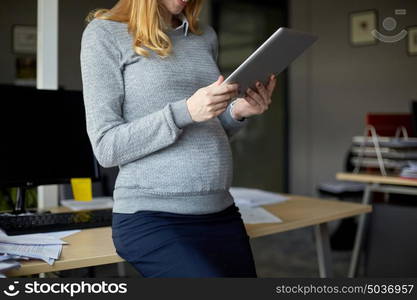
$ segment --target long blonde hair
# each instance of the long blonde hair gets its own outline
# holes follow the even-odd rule
[[[96,18],[121,22],[128,24],[128,32],[133,36],[133,47],[135,52],[139,55],[149,57],[149,52],[144,47],[154,51],[162,58],[166,57],[172,52],[172,43],[170,38],[163,30],[167,28],[162,15],[165,8],[160,5],[158,0],[119,0],[113,8],[109,9],[97,9],[90,12],[86,19],[87,23]],[[189,24],[189,31],[198,35],[202,34],[199,28],[199,17],[203,4],[203,0],[193,0],[188,2],[182,13],[185,15]]]

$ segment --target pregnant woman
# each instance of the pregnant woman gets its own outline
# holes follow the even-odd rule
[[[256,90],[248,90],[244,98],[236,98],[238,85],[223,83],[217,64],[217,35],[211,27],[201,25],[198,20],[203,0],[120,0],[113,8],[96,10],[89,15],[89,22],[83,33],[81,44],[81,68],[88,134],[97,160],[104,167],[119,167],[114,193],[112,236],[117,253],[132,265],[143,277],[257,277],[248,237],[239,212],[229,191],[232,180],[232,155],[228,139],[247,123],[247,117],[260,114],[268,109],[276,82],[273,74],[265,86],[258,82]]]

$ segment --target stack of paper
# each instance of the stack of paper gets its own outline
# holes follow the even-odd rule
[[[384,137],[378,136],[378,142],[380,147],[397,148],[417,148],[417,138],[413,138],[407,137],[409,138],[388,137]],[[363,142],[365,142],[365,146],[370,147],[374,147],[374,141],[372,137],[366,137],[366,139],[362,136],[357,136],[353,137],[353,144],[361,146]]]
[[[1,278],[1,273],[13,268],[20,267],[20,263],[17,260],[41,259],[51,265],[53,265],[56,259],[59,259],[62,249],[62,245],[68,243],[60,239],[64,237],[80,231],[78,230],[65,231],[48,233],[30,234],[9,236],[0,230],[0,276]]]
[[[263,205],[267,205],[279,203],[288,200],[288,198],[278,194],[257,189],[253,189],[238,187],[230,187],[230,193],[232,194],[235,203],[238,207],[243,219],[244,223],[248,224],[267,223],[279,223],[283,221],[276,216],[270,213],[266,210],[259,206]]]
[[[408,178],[417,179],[417,163],[415,162],[408,162],[408,166],[404,167],[401,172],[400,176],[403,177]]]

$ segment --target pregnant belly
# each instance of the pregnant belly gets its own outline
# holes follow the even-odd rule
[[[228,138],[217,118],[208,122],[193,124],[185,128],[179,139],[173,144],[141,159],[121,167],[116,184],[116,188],[121,187],[142,189],[151,193],[161,193],[165,194],[170,193],[176,194],[197,192],[196,193],[215,191],[228,189],[231,185],[233,169],[233,164],[232,155]]]

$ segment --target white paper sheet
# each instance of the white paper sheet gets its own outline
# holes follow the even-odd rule
[[[44,261],[50,265],[53,265],[55,261],[55,260],[56,259],[47,257],[32,255],[32,257],[30,258],[35,259],[39,259]]]
[[[239,206],[239,210],[242,216],[244,223],[248,224],[269,223],[281,223],[282,221],[281,219],[270,213],[263,208],[261,207],[257,207]]]
[[[288,197],[283,196],[279,194],[261,190],[257,189],[252,189],[240,187],[231,187],[230,192],[234,199],[237,206],[242,206],[257,207],[257,206],[273,204],[280,203],[288,200]]]
[[[14,255],[6,254],[2,254],[4,255],[0,255],[0,262],[7,260],[12,260],[21,259],[28,260],[29,258],[24,256]]]
[[[409,161],[407,166],[402,169],[400,176],[402,177],[414,179],[417,179],[417,162]]]
[[[43,235],[45,236],[33,235],[26,235],[6,236],[2,235],[1,237],[0,235],[0,243],[14,244],[27,245],[56,245],[67,244],[67,242],[63,241],[58,238],[56,238],[53,236]]]
[[[77,233],[81,231],[82,230],[75,229],[77,230],[58,231],[54,232],[39,233],[26,235],[20,235],[23,236],[27,236],[38,237],[44,238],[44,237],[60,239],[71,235]],[[1,241],[1,236],[0,239]]]
[[[45,259],[51,258],[58,259],[60,255],[62,249],[62,245],[26,245],[12,244],[0,243],[0,253],[4,253],[25,256],[30,257],[43,258],[47,258]]]
[[[0,234],[0,243],[18,244],[41,245],[67,244],[67,242],[60,240],[60,239],[73,234],[80,232],[80,230],[70,230],[66,231],[62,231],[30,234],[8,236],[5,234]]]
[[[96,197],[98,198],[94,198],[90,201],[76,201],[72,199],[70,200],[61,200],[61,205],[69,208],[73,211],[77,211],[89,209],[108,209],[113,207],[114,202],[112,197]]]

